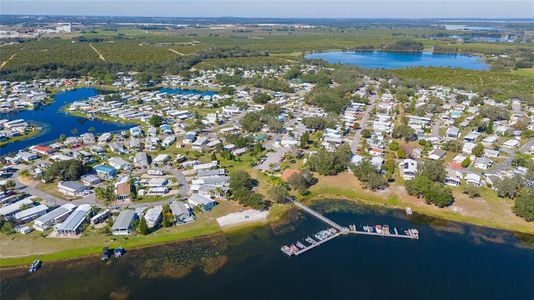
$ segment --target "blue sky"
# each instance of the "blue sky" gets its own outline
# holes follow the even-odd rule
[[[220,17],[224,16],[241,17],[280,17],[343,18],[534,18],[534,0],[505,1],[463,0],[415,0],[410,1],[402,0],[336,0],[332,1],[322,0],[273,0],[269,1],[259,0],[239,1],[217,0],[158,0],[152,1],[130,0],[58,0],[54,1],[36,0],[0,0],[0,13],[5,14],[61,15],[138,16],[199,17]]]

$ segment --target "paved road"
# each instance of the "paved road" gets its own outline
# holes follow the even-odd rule
[[[18,180],[18,173],[23,170],[29,168],[28,166],[20,165],[17,172],[14,174],[13,179],[20,192],[24,192],[33,196],[43,199],[46,203],[54,205],[62,205],[71,202],[78,205],[83,204],[87,204],[94,205],[102,208],[107,206],[105,204],[97,203],[95,193],[92,193],[81,198],[71,201],[59,198],[33,187],[25,185]],[[180,171],[170,167],[169,165],[162,168],[172,174],[178,181],[180,188],[178,192],[179,195],[186,196],[189,190],[189,186],[185,177]],[[157,202],[143,203],[135,203],[113,204],[109,206],[114,207],[126,207],[124,206],[133,207],[154,206],[167,204],[175,200],[176,196],[171,198]]]
[[[186,178],[185,177],[182,172],[176,169],[169,166],[166,166],[162,168],[162,169],[172,174],[177,180],[180,188],[179,189],[178,193],[183,196],[187,195],[189,191],[189,185]]]
[[[360,121],[360,129],[356,130],[353,140],[351,144],[351,149],[354,154],[358,153],[357,152],[357,149],[359,146],[361,138],[361,132],[366,126],[369,116],[370,111],[371,111],[374,106],[375,101],[377,98],[376,94],[369,97],[370,101],[370,105],[368,105],[366,110],[365,110],[361,120]]]
[[[439,137],[439,133],[441,124],[441,120],[438,115],[436,117],[433,123],[432,128],[432,132],[431,130],[432,137]]]
[[[529,141],[522,146],[516,150],[508,151],[504,148],[500,149],[506,152],[509,154],[508,158],[507,158],[496,167],[495,171],[501,171],[510,167],[512,161],[514,157],[516,152],[522,153],[526,153],[533,145],[534,147],[534,137],[531,137]]]

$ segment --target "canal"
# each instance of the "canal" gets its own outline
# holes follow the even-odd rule
[[[34,110],[29,110],[13,112],[8,114],[0,114],[0,119],[23,119],[42,128],[39,134],[31,138],[15,142],[9,143],[0,148],[1,155],[18,151],[30,146],[51,142],[55,140],[62,134],[69,136],[73,136],[72,130],[76,128],[77,134],[88,132],[89,128],[94,128],[95,133],[111,132],[128,128],[134,126],[131,124],[126,124],[93,120],[69,115],[61,111],[64,106],[72,102],[86,99],[97,94],[97,90],[93,88],[81,88],[72,90],[60,92],[54,95],[53,102],[49,105],[44,105]]]
[[[406,216],[403,211],[366,207],[343,201],[328,201],[313,207],[340,224],[373,225],[384,224],[401,229],[417,228],[421,236],[420,240],[411,240],[349,235],[337,238],[298,257],[288,257],[279,250],[281,245],[297,241],[325,228],[325,224],[296,209],[289,212],[284,223],[244,230],[226,235],[220,234],[208,238],[129,251],[124,257],[102,264],[97,256],[78,260],[46,264],[36,274],[28,274],[26,268],[3,271],[1,287],[3,299],[27,298],[72,299],[177,299],[426,299],[531,299],[534,292],[534,252],[524,237],[520,239],[511,233],[433,219],[419,215]]]

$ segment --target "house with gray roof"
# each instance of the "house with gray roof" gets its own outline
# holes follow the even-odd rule
[[[131,232],[131,225],[134,220],[138,219],[138,215],[136,214],[135,210],[124,210],[119,213],[119,214],[112,227],[112,234],[115,235],[129,235]]]

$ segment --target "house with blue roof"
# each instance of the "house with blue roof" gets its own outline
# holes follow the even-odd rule
[[[95,166],[93,169],[99,177],[103,178],[108,179],[112,178],[115,174],[115,170],[113,167],[105,165],[97,165],[99,166]]]
[[[168,135],[173,134],[173,131],[171,126],[167,124],[164,124],[160,126],[160,132],[163,134]]]

